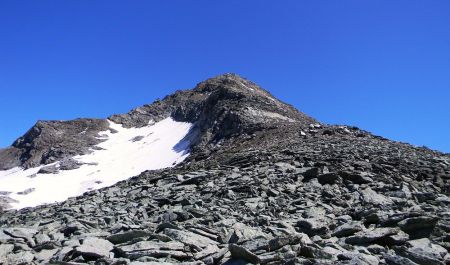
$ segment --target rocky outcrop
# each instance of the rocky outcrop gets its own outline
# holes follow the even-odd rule
[[[107,120],[97,119],[78,119],[71,121],[38,121],[26,134],[15,141],[11,147],[4,150],[0,150],[0,168],[7,169],[17,166],[28,168],[51,163],[77,155],[88,153],[90,147],[94,146],[102,141],[97,133],[108,130],[109,126]],[[14,159],[9,158],[4,156],[12,156],[9,154],[14,154]]]

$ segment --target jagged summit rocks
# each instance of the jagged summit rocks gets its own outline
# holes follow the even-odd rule
[[[151,120],[158,122],[170,116],[177,121],[194,123],[193,129],[189,135],[191,155],[177,167],[146,172],[112,186],[90,192],[58,204],[5,212],[0,217],[0,264],[155,264],[159,263],[212,264],[448,264],[450,245],[450,202],[449,197],[450,155],[391,141],[351,126],[333,126],[322,124],[274,98],[266,91],[235,75],[227,74],[203,81],[192,90],[180,91],[159,101],[136,109],[126,114],[110,116],[110,120],[129,128],[145,127]],[[14,147],[0,152],[3,167],[11,162],[5,158],[14,157]]]

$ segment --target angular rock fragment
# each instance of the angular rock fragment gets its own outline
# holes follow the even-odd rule
[[[387,197],[376,192],[370,188],[367,188],[359,192],[360,193],[363,201],[368,204],[379,205],[389,205],[393,203],[392,200]]]
[[[431,232],[434,228],[438,220],[439,219],[435,216],[421,216],[417,217],[413,217],[405,219],[402,221],[398,223],[398,225],[401,229],[409,234],[414,238],[426,237],[430,235]]]
[[[381,245],[383,244],[382,239],[388,236],[397,234],[400,230],[396,228],[376,228],[372,230],[367,230],[361,231],[352,236],[346,238],[345,242],[349,244],[360,245],[362,245],[376,242],[380,241]]]
[[[87,237],[89,238],[84,239],[81,245],[81,246],[76,247],[76,252],[86,258],[92,258],[109,257],[110,251],[113,249],[114,245],[110,242],[106,240],[98,238],[91,237]]]
[[[297,226],[298,226],[300,231],[305,233],[310,236],[315,235],[321,235],[326,234],[329,230],[329,225],[328,221],[322,218],[310,218],[308,219],[303,219],[298,221]]]
[[[134,259],[147,256],[156,258],[169,257],[169,256],[174,258],[183,260],[191,257],[191,255],[185,252],[185,246],[183,243],[175,242],[162,242],[146,241],[142,241],[131,245],[118,246],[116,249],[120,255],[127,258]]]
[[[412,261],[422,265],[429,264],[444,264],[444,259],[448,255],[448,251],[444,248],[436,244],[431,243],[429,239],[425,238],[409,241],[407,246],[398,247],[394,249],[398,254]]]
[[[338,227],[333,231],[332,236],[341,237],[347,237],[352,235],[364,229],[364,227],[358,222],[350,222],[352,223],[347,223],[342,225]]]
[[[373,180],[369,175],[368,173],[364,172],[354,172],[346,171],[343,171],[339,172],[339,174],[343,179],[351,182],[357,184],[365,184],[373,182]]]
[[[208,246],[209,245],[216,245],[219,243],[208,238],[191,232],[178,230],[168,228],[164,230],[164,234],[168,236],[174,240],[179,241],[187,245],[193,246],[197,248],[198,249],[202,249]]]
[[[323,185],[326,184],[330,184],[330,185],[339,183],[343,180],[342,179],[337,173],[325,173],[327,174],[322,174],[317,176],[318,182]]]
[[[121,244],[127,242],[128,242],[134,239],[139,238],[149,237],[152,234],[148,232],[143,230],[131,230],[126,232],[114,234],[106,238],[109,241],[114,244]]]
[[[55,165],[50,165],[52,166],[46,166],[41,168],[37,173],[38,174],[55,174],[59,172],[59,168]]]
[[[231,254],[232,257],[236,259],[241,259],[249,262],[253,264],[258,264],[261,262],[260,261],[259,257],[245,248],[235,244],[230,244],[229,246],[229,250]]]

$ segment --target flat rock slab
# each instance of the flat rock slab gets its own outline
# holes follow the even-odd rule
[[[87,238],[83,240],[83,242],[81,246],[76,247],[76,251],[84,257],[93,258],[105,257],[109,257],[109,252],[113,249],[114,245],[110,242],[104,239],[97,238],[93,237],[89,238]]]
[[[420,229],[426,229],[433,228],[436,224],[438,220],[438,218],[434,216],[421,216],[417,217],[413,217],[405,219],[398,223],[399,227],[406,232],[411,232],[412,234],[415,230]]]
[[[368,204],[379,205],[389,205],[393,203],[391,199],[383,195],[378,193],[370,188],[363,189],[365,190],[360,191],[361,196],[363,201]]]
[[[156,258],[171,257],[183,260],[193,256],[189,253],[185,253],[185,244],[178,242],[164,242],[146,241],[142,241],[131,245],[119,246],[115,249],[123,256],[134,260],[143,257],[151,257]]]
[[[208,238],[191,232],[178,230],[168,228],[164,230],[164,234],[168,236],[174,240],[179,241],[187,245],[195,246],[196,247],[200,249],[202,249],[209,245],[214,244],[218,245],[217,244],[219,243],[215,241]]]
[[[419,264],[424,265],[430,264],[433,265],[447,264],[444,259],[447,259],[447,263],[449,261],[448,252],[446,249],[436,244],[431,243],[429,239],[425,238],[420,239],[408,241],[407,246],[399,247],[395,249],[400,255],[409,259]]]
[[[381,239],[388,236],[397,234],[400,230],[397,228],[375,228],[377,229],[361,231],[357,233],[353,236],[346,238],[345,242],[349,244],[361,245],[368,244]]]
[[[258,256],[247,249],[241,246],[234,244],[230,244],[229,246],[229,250],[231,254],[232,257],[236,259],[242,259],[247,261],[253,264],[258,264],[260,263],[260,259]]]
[[[114,244],[119,244],[123,243],[128,242],[134,239],[143,237],[147,237],[151,235],[151,233],[143,230],[130,230],[132,231],[127,231],[122,233],[118,233],[110,236],[107,238],[107,240]]]
[[[357,222],[353,222],[351,223],[347,223],[342,225],[338,227],[333,231],[332,236],[341,237],[347,237],[352,235],[364,229],[361,223]]]
[[[117,247],[118,250],[125,253],[128,252],[147,250],[151,249],[156,250],[160,249],[165,250],[178,250],[183,251],[185,247],[186,246],[182,243],[178,242],[164,242],[146,241],[143,241],[130,245],[121,246]]]

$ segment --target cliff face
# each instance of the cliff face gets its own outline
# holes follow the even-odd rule
[[[450,155],[389,140],[354,127],[322,124],[272,97],[269,93],[250,82],[235,75],[227,74],[204,81],[191,90],[180,91],[159,101],[136,109],[126,114],[110,116],[109,120],[130,129],[148,126],[150,121],[158,122],[170,116],[176,121],[193,123],[193,128],[187,136],[191,155],[176,167],[146,172],[112,186],[89,192],[61,203],[5,212],[0,217],[0,262],[13,263],[21,258],[30,263],[59,262],[109,264],[143,264],[155,262],[202,264],[449,264],[450,236]],[[37,141],[36,133],[30,131],[30,136],[11,148],[0,152],[5,157],[15,157],[24,143]],[[104,128],[102,122],[92,121],[92,135]],[[95,145],[87,140],[76,140],[82,146]]]

